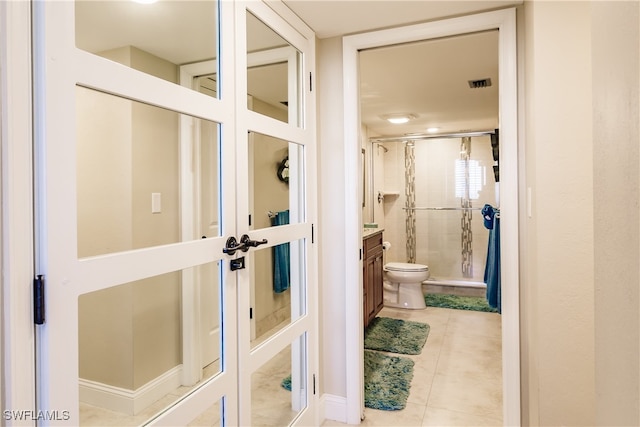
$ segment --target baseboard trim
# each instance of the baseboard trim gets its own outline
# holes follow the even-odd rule
[[[320,402],[320,407],[321,413],[324,413],[325,420],[330,420],[345,423],[347,422],[347,402],[345,397],[338,396],[324,393],[321,397]]]
[[[136,390],[125,389],[94,381],[84,379],[80,379],[79,384],[80,402],[129,415],[135,415],[159,399],[174,391],[181,386],[182,365],[178,365]]]

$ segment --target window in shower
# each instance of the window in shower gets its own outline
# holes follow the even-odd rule
[[[455,159],[455,198],[463,198],[467,197],[472,200],[477,200],[480,193],[486,184],[486,166],[481,166],[479,160],[473,160]]]

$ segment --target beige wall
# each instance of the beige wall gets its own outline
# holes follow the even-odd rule
[[[537,390],[522,384],[537,410],[529,415],[533,425],[592,425],[594,420],[594,376],[593,249],[593,181],[591,96],[590,5],[585,2],[532,2],[525,6],[526,21],[525,34],[526,75],[525,80],[527,185],[532,191],[532,215],[526,223],[530,236],[524,248],[524,261],[530,274],[522,284],[523,327],[528,329],[529,341],[522,342],[522,352],[531,354],[527,368]]]
[[[640,123],[640,2],[634,1],[617,3],[597,2],[592,5],[592,57],[594,214],[595,332],[595,345],[596,425],[640,425],[640,319],[640,277],[638,266],[640,255],[639,159]]]
[[[639,425],[638,280],[638,77],[638,32],[640,17],[637,2],[535,2],[525,3],[525,106],[526,186],[531,188],[533,197],[532,216],[527,218],[522,257],[526,273],[522,285],[523,418],[526,425]]]
[[[78,249],[80,257],[177,242],[179,238],[178,159],[178,114],[83,89],[79,89],[77,97],[78,107]],[[79,304],[80,352],[80,377],[86,379],[134,390],[181,363],[180,312],[180,273],[170,273],[164,275],[81,296]],[[128,47],[108,52],[104,56],[171,81],[178,79],[176,66],[137,49]],[[162,213],[151,214],[151,192],[162,193]]]

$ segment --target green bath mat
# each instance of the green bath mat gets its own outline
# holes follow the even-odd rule
[[[374,409],[385,410],[397,410],[404,409],[409,395],[410,386],[413,374],[414,361],[406,357],[392,356],[385,355],[377,352],[364,350],[364,382],[365,386],[364,401],[366,407]]]
[[[366,407],[381,410],[397,410],[404,409],[409,395],[411,381],[413,377],[414,361],[406,357],[388,356],[378,352],[365,350],[364,355],[364,402]],[[291,377],[287,376],[281,383],[282,387],[291,391]]]
[[[415,355],[420,354],[429,334],[430,326],[425,323],[382,317],[377,317],[368,325],[364,335],[364,345],[365,349]]]
[[[281,381],[281,386],[286,389],[286,390],[291,391],[291,384],[292,378],[291,380],[291,375],[289,375]]]
[[[436,307],[487,312],[497,312],[497,309],[490,307],[484,297],[479,297],[461,296],[445,294],[427,294],[425,298],[426,305],[429,307]]]

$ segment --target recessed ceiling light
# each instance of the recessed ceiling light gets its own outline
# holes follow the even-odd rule
[[[159,0],[132,0],[133,2],[141,4],[152,4],[157,2]]]
[[[381,117],[386,120],[393,124],[402,124],[406,123],[415,118],[415,115],[411,114],[403,113],[398,113],[394,114],[390,114],[382,116]]]
[[[429,127],[431,128],[427,128],[427,132],[430,133],[435,133],[440,129],[437,127]]]

